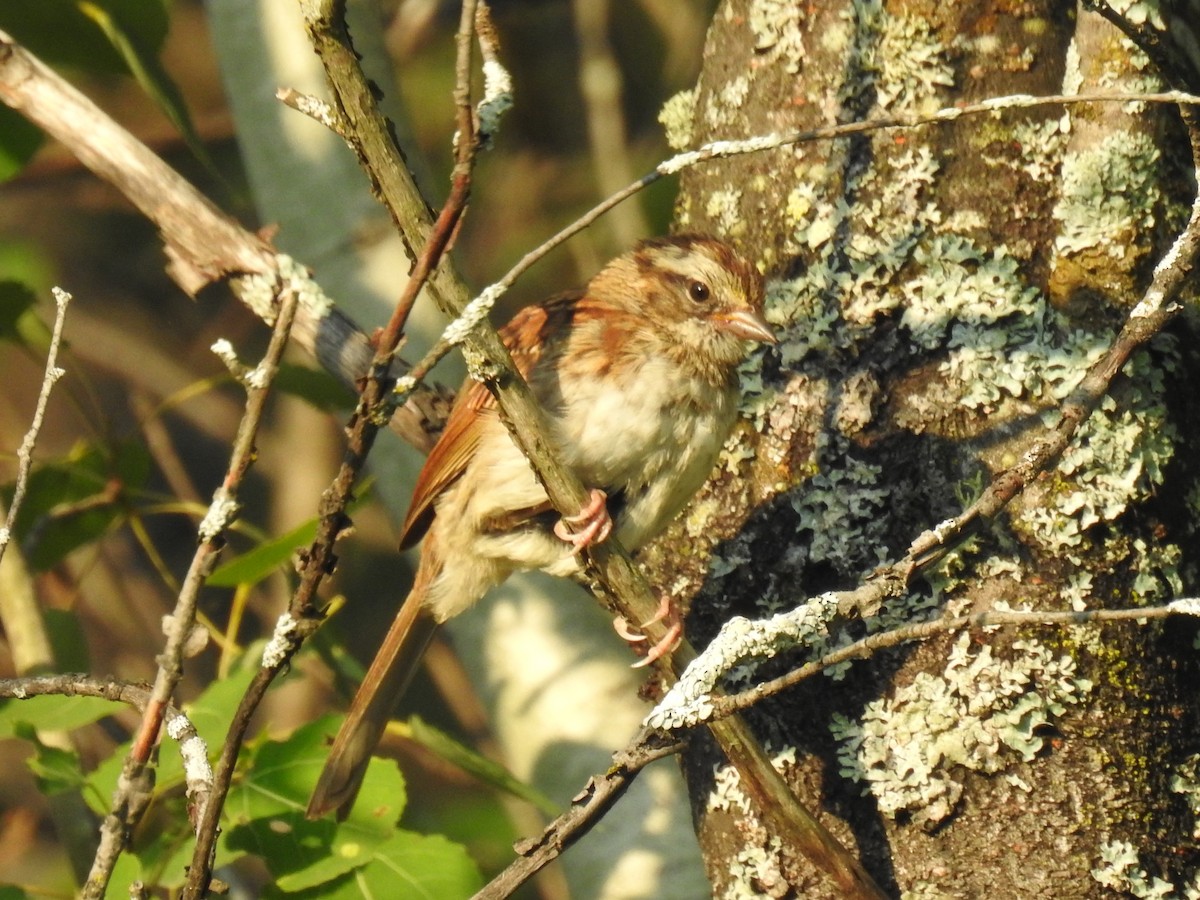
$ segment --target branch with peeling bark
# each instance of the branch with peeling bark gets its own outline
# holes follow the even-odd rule
[[[59,675],[0,679],[0,698],[21,699],[50,695],[95,697],[130,705],[145,714],[158,707],[160,717],[166,721],[168,734],[178,745],[183,762],[189,813],[194,825],[208,805],[212,788],[212,771],[208,764],[206,746],[188,717],[174,705],[157,701],[150,686],[80,674]],[[125,844],[126,837],[150,802],[153,784],[145,766],[135,771],[125,768],[118,782],[118,792],[124,796],[123,802],[105,817],[100,829],[100,843],[94,858],[93,871],[81,892],[81,896],[104,896],[104,886]]]
[[[143,788],[147,781],[147,771],[172,698],[183,673],[183,661],[195,624],[199,591],[216,564],[224,542],[224,534],[237,515],[240,506],[238,495],[244,478],[254,458],[254,444],[272,383],[285,349],[299,303],[296,292],[287,292],[279,299],[278,312],[270,344],[262,361],[254,370],[245,370],[239,379],[247,388],[247,400],[225,476],[199,528],[199,542],[168,621],[165,648],[156,658],[158,665],[155,680],[144,708],[143,718],[123,766],[121,777],[102,831],[102,853],[98,853],[82,893],[85,897],[104,897],[113,868],[130,832],[144,808]],[[195,822],[207,821],[208,802],[199,805]]]

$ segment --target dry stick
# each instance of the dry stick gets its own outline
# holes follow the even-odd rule
[[[138,796],[147,784],[146,774],[170,701],[183,673],[185,647],[194,626],[199,591],[215,566],[224,544],[224,533],[241,508],[237,496],[255,453],[254,443],[275,374],[285,348],[298,305],[298,296],[290,290],[280,299],[279,312],[266,354],[260,364],[240,378],[247,388],[247,400],[224,479],[199,527],[199,542],[168,621],[166,642],[162,653],[157,657],[158,668],[142,721],[126,759],[110,811],[101,825],[101,843],[81,895],[86,898],[104,897],[113,868],[148,799]],[[192,809],[194,828],[204,816],[205,803]],[[213,346],[220,356],[232,357],[232,347]]]
[[[17,451],[18,468],[14,490],[4,525],[0,529],[0,562],[3,557],[11,536],[13,527],[24,497],[32,465],[32,457],[43,422],[50,395],[54,386],[66,372],[57,366],[57,357],[60,346],[67,307],[72,298],[70,294],[55,286],[52,290],[56,303],[56,315],[46,361],[43,379],[31,424]]]
[[[405,168],[336,15],[338,2],[325,0],[320,16],[308,20],[315,44],[334,88],[335,98],[353,127],[344,130],[357,136],[352,143],[401,228],[417,235],[429,229],[424,205]],[[712,733],[733,766],[739,771],[745,791],[755,801],[765,826],[830,877],[847,897],[883,897],[864,869],[798,801],[774,767],[744,721],[735,717],[713,724]],[[508,428],[547,490],[551,503],[561,513],[572,514],[585,505],[589,495],[578,477],[555,460],[547,439],[543,414],[523,379],[517,373],[506,348],[486,320],[486,309],[476,306],[476,319],[462,330],[469,362],[496,396]],[[610,539],[589,552],[589,561],[617,612],[631,622],[654,620],[659,604],[640,571],[616,540]],[[673,662],[659,665],[666,678],[672,676],[668,665],[684,666],[695,654],[685,642],[673,655]],[[473,129],[463,121],[469,108],[457,91],[460,149]],[[434,294],[450,317],[461,316],[466,305],[449,296]],[[658,621],[646,633],[652,643],[666,636],[665,626]],[[466,175],[456,164],[455,185]]]
[[[60,674],[47,676],[31,676],[0,680],[0,698],[19,699],[46,695],[95,697],[127,704],[142,712],[152,703],[152,692],[148,685],[98,677],[86,674]],[[165,711],[168,733],[179,745],[179,751],[183,759],[186,791],[190,807],[204,805],[211,789],[212,775],[204,742],[186,714],[172,704],[166,704]]]
[[[273,324],[277,311],[273,303],[282,283],[290,282],[301,289],[301,303],[293,330],[293,340],[336,377],[352,387],[367,369],[372,354],[369,339],[308,279],[305,271],[216,207],[181,176],[66,81],[0,30],[0,101],[18,111],[62,143],[93,173],[117,187],[159,230],[168,258],[167,273],[190,297],[215,282],[228,282],[235,295],[262,321]],[[411,445],[428,449],[427,423],[443,414],[444,403],[424,391],[398,413],[391,426]]]
[[[710,700],[710,716],[717,718],[748,708],[829,668],[852,660],[868,658],[882,650],[892,648],[902,644],[964,629],[990,629],[1002,626],[1037,627],[1058,627],[1097,624],[1106,622],[1159,620],[1178,615],[1200,616],[1200,602],[1193,598],[1181,598],[1164,606],[1152,607],[1071,611],[1043,611],[993,610],[956,616],[946,616],[933,620],[901,626],[891,630],[868,636],[777,677],[735,694]]]
[[[347,450],[333,483],[323,494],[320,506],[317,534],[301,560],[299,585],[263,654],[263,663],[234,714],[216,767],[212,795],[201,822],[183,897],[198,900],[208,894],[220,815],[249,722],[270,685],[322,619],[314,602],[318,587],[337,562],[333,547],[348,523],[345,511],[361,468],[386,417],[380,414],[389,408],[390,363],[402,333],[404,317],[449,244],[465,206],[470,185],[468,160],[475,150],[459,146],[458,161],[465,164],[466,178],[457,164],[450,198],[415,258],[416,263],[390,322],[377,339],[378,345],[358,403],[347,426]],[[471,136],[469,99],[471,4],[468,0],[460,29],[459,52],[460,91],[466,99],[466,125],[460,145]],[[464,124],[460,105],[460,127]]]

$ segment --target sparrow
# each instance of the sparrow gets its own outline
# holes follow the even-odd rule
[[[707,479],[738,413],[737,370],[755,342],[776,343],[762,314],[763,282],[758,271],[726,243],[698,233],[646,240],[610,262],[580,291],[560,295],[519,311],[499,334],[545,412],[553,450],[591,490],[591,500],[577,516],[559,519],[533,471],[500,418],[493,395],[480,382],[469,379],[459,393],[443,431],[419,475],[399,546],[405,550],[424,538],[414,583],[357,693],[337,735],[307,809],[310,819],[337,809],[343,817],[353,803],[371,755],[438,624],[462,612],[515,571],[539,569],[566,578],[581,573],[581,549],[613,533],[630,552],[656,535],[675,517]]]

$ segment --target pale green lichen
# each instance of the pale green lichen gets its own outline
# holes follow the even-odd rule
[[[1140,352],[1124,368],[1130,385],[1121,405],[1108,396],[1079,430],[1071,447],[1065,452],[1056,469],[1062,480],[1058,485],[1039,486],[1015,518],[1019,525],[1043,547],[1078,563],[1086,543],[1085,532],[1097,524],[1114,521],[1132,502],[1149,497],[1155,486],[1163,482],[1165,467],[1172,457],[1178,434],[1161,399],[1165,392],[1163,370]],[[1139,588],[1149,596],[1161,595],[1148,580],[1165,571],[1172,589],[1181,589],[1176,571],[1178,562],[1160,556],[1145,563],[1148,568]],[[1054,397],[1066,396],[1081,376],[1085,359],[1067,359],[1051,386]],[[1134,547],[1143,558],[1150,549],[1144,543]],[[1050,425],[1058,413],[1050,413]],[[1097,343],[1095,354],[1104,348]]]
[[[772,63],[780,62],[787,73],[795,74],[799,71],[805,52],[803,40],[804,5],[788,0],[751,0],[747,16],[747,23],[754,37],[754,49]]]
[[[1009,659],[997,658],[988,644],[973,651],[970,636],[964,633],[954,645],[942,677],[920,672],[910,684],[897,690],[892,698],[869,702],[859,722],[835,714],[829,728],[840,743],[838,754],[843,776],[864,784],[864,793],[874,796],[881,812],[890,818],[907,811],[916,823],[932,828],[952,813],[964,789],[956,773],[961,769],[995,774],[1019,759],[1030,762],[1044,745],[1038,730],[1063,714],[1067,706],[1079,703],[1091,689],[1091,682],[1077,675],[1074,661],[1067,656],[1055,657],[1047,647],[1035,641],[1014,641]]]
[[[802,491],[790,497],[792,507],[799,517],[798,530],[804,533],[807,542],[801,551],[807,562],[829,564],[840,573],[849,575],[870,569],[887,561],[887,525],[892,499],[880,467],[847,455],[844,439],[824,433],[819,437],[816,457],[819,469]],[[837,465],[821,465],[822,458],[835,455],[839,457]]]
[[[1119,131],[1106,136],[1096,147],[1064,155],[1062,163],[1060,197],[1054,209],[1060,228],[1055,244],[1056,254],[1069,254],[1084,251],[1104,252],[1116,259],[1126,258],[1138,235],[1148,234],[1155,222],[1155,213],[1163,200],[1156,176],[1160,153],[1152,138],[1139,132]]]
[[[991,166],[1013,168],[1023,172],[1033,183],[1044,184],[1057,175],[1063,152],[1066,148],[1070,125],[1069,118],[1065,115],[1059,118],[1042,120],[1023,118],[1012,124],[1010,134],[1012,140],[1005,143],[1006,147],[1015,147],[1018,152],[983,153],[981,158]]]
[[[1102,844],[1099,849],[1099,863],[1090,873],[1095,881],[1102,886],[1136,898],[1148,900],[1200,900],[1200,873],[1195,874],[1179,889],[1171,882],[1157,876],[1150,877],[1140,863],[1138,852],[1132,844],[1126,841],[1110,840]]]
[[[706,803],[708,811],[719,810],[737,814],[751,820],[745,831],[750,834],[762,834],[762,843],[756,843],[754,839],[743,841],[737,855],[729,867],[729,878],[718,896],[727,900],[752,900],[766,896],[782,896],[788,889],[788,883],[779,865],[783,856],[781,842],[777,836],[766,834],[755,817],[753,805],[740,786],[740,777],[734,766],[717,764],[714,768],[713,788]],[[789,746],[780,751],[773,751],[770,760],[774,768],[781,773],[796,763],[796,749]]]
[[[860,43],[860,64],[863,70],[874,75],[873,82],[878,107],[893,112],[932,112],[940,106],[941,89],[954,86],[954,70],[949,61],[948,48],[939,40],[927,19],[915,16],[888,14],[880,3],[872,1],[855,4],[855,11],[864,34],[874,33],[876,41]]]
[[[750,92],[751,82],[747,76],[739,76],[729,81],[719,90],[707,96],[703,113],[705,123],[712,130],[720,132],[736,125],[743,118],[742,105]]]
[[[1183,795],[1187,803],[1193,818],[1192,829],[1192,835],[1194,839],[1200,840],[1200,754],[1192,754],[1182,761],[1176,768],[1170,782],[1170,788],[1172,792]]]
[[[705,213],[708,218],[713,221],[717,230],[727,235],[735,235],[744,230],[744,224],[741,219],[740,206],[742,191],[736,188],[728,188],[714,191],[709,195],[705,205]]]
[[[657,119],[663,125],[666,142],[673,150],[683,151],[692,147],[696,98],[695,89],[680,91],[665,102]]]
[[[1148,24],[1161,31],[1166,31],[1167,27],[1162,12],[1160,0],[1109,0],[1108,6],[1131,24],[1137,26]]]

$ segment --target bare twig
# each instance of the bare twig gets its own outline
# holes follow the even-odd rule
[[[324,295],[302,268],[214,206],[188,182],[81,93],[0,30],[0,101],[17,110],[66,146],[90,170],[115,186],[159,229],[168,258],[167,274],[191,297],[214,282],[227,282],[241,301],[266,324],[274,323],[277,311],[274,301],[287,284],[301,295],[292,339],[330,372],[352,388],[367,369],[372,354],[369,338]],[[427,424],[445,416],[444,400],[426,392],[413,396],[391,425],[411,445],[428,449]]]
[[[49,695],[94,697],[127,704],[144,713],[153,702],[151,688],[145,684],[102,678],[86,674],[67,674],[0,679],[0,698],[17,699]],[[191,807],[205,804],[212,783],[212,773],[207,761],[207,751],[203,740],[186,714],[173,704],[165,704],[164,711],[169,736],[178,743],[183,761],[187,796]]]
[[[573,800],[570,808],[552,821],[538,838],[521,841],[516,846],[517,858],[473,896],[473,900],[502,900],[512,895],[515,890],[582,836],[622,797],[635,778],[649,763],[678,752],[683,748],[683,742],[664,737],[662,732],[643,729],[625,748],[613,754],[612,763],[604,772],[593,776]]]
[[[241,379],[247,390],[246,406],[233,447],[228,469],[199,528],[200,541],[169,618],[164,651],[157,657],[158,669],[139,730],[133,740],[110,811],[102,827],[102,845],[107,852],[98,853],[82,893],[84,897],[102,897],[129,830],[145,805],[138,795],[147,781],[145,774],[169,704],[183,672],[184,651],[194,627],[199,590],[214,567],[224,543],[224,533],[239,511],[238,492],[254,457],[254,442],[272,383],[289,336],[299,302],[294,291],[281,298],[271,342],[261,363],[253,370],[243,371]],[[194,828],[204,819],[206,802],[192,806]],[[218,355],[230,356],[232,348],[214,347]]]
[[[285,614],[281,616],[265,651],[260,669],[239,704],[227,734],[215,772],[213,793],[201,822],[183,897],[200,898],[207,894],[220,814],[249,722],[267,690],[303,642],[318,627],[321,617],[315,602],[317,589],[335,564],[335,543],[349,522],[345,512],[362,467],[389,409],[390,364],[413,300],[435,270],[463,213],[470,188],[470,171],[474,153],[474,134],[469,89],[474,4],[467,0],[459,32],[459,90],[456,94],[460,131],[452,194],[415,258],[416,262],[389,324],[376,339],[376,350],[356,408],[347,426],[347,452],[334,481],[322,496],[317,533],[300,563],[300,581]],[[327,14],[340,13],[340,6],[331,0]]]
[[[57,357],[60,346],[67,307],[72,298],[70,294],[55,286],[52,291],[56,302],[56,314],[42,383],[30,428],[24,437],[17,451],[18,467],[13,496],[10,502],[5,524],[0,528],[0,562],[3,557],[11,536],[13,527],[24,497],[32,465],[32,457],[44,418],[50,395],[55,384],[66,373],[57,366]]]
[[[1180,599],[1160,607],[1124,609],[1051,612],[995,610],[911,624],[863,638],[781,676],[734,695],[708,699],[701,720],[712,721],[750,707],[825,670],[851,660],[867,658],[887,648],[966,628],[987,629],[1003,626],[1038,627],[1064,627],[1107,622],[1160,620],[1177,615],[1200,616],[1200,599]],[[693,725],[682,725],[668,732],[658,727],[645,727],[621,750],[613,755],[613,765],[593,776],[568,809],[553,820],[539,838],[517,844],[518,857],[475,896],[474,900],[496,900],[509,896],[513,890],[593,826],[626,789],[634,776],[650,762],[681,750],[684,734]],[[681,740],[671,740],[672,733]]]

